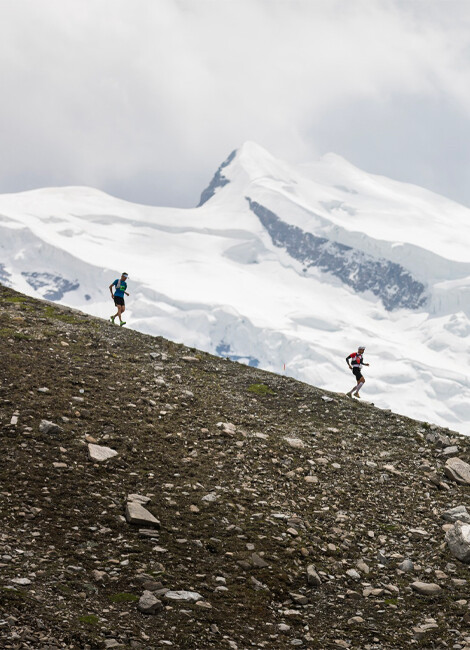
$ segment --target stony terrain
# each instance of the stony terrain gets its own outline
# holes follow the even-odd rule
[[[442,514],[457,506],[470,506],[470,485],[465,478],[470,456],[470,440],[455,433],[291,380],[221,359],[173,343],[120,328],[72,310],[36,301],[0,286],[1,337],[0,424],[2,434],[0,560],[0,647],[37,650],[119,648],[231,649],[300,647],[321,649],[470,648],[469,559],[458,560],[445,537],[462,526]],[[468,515],[462,507],[458,518],[465,522]],[[345,367],[345,387],[351,380]]]

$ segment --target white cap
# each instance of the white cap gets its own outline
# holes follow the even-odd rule
[[[364,345],[360,345],[359,344],[358,349],[362,349],[365,350],[365,346]]]

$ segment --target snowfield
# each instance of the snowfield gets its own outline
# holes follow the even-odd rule
[[[200,207],[192,209],[159,208],[128,203],[87,187],[51,188],[0,196],[0,282],[32,296],[54,300],[107,319],[115,310],[107,287],[123,271],[129,272],[128,326],[290,376],[332,391],[347,392],[355,381],[344,360],[360,344],[366,345],[365,386],[361,395],[381,407],[470,434],[470,254],[470,210],[422,188],[365,173],[332,153],[312,164],[293,166],[278,160],[256,144],[248,142],[223,163],[202,195]]]

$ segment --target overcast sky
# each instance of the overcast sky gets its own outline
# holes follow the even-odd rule
[[[0,193],[57,185],[90,185],[131,201],[157,205],[194,206],[220,163],[246,140],[253,140],[288,162],[305,162],[331,150],[368,171],[419,184],[470,206],[470,7],[468,0],[0,0]]]

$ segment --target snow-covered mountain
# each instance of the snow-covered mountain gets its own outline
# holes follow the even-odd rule
[[[380,406],[470,434],[470,253],[470,210],[421,188],[365,173],[332,153],[312,164],[297,166],[282,163],[256,144],[248,142],[226,159],[203,194],[199,206],[193,209],[158,208],[132,204],[88,188],[53,188],[0,196],[0,281],[28,294],[57,301],[106,318],[114,311],[108,286],[123,270],[129,273],[128,325],[144,332],[156,334],[276,372],[282,372],[329,390],[345,392],[355,383],[344,358],[360,344],[366,345],[366,384],[362,395]]]

